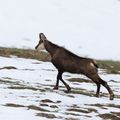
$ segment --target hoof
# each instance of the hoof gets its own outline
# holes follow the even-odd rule
[[[101,96],[98,94],[94,94],[96,95],[94,96],[99,98]]]
[[[58,86],[56,86],[52,89],[54,90],[58,90]]]
[[[69,85],[65,86],[67,87],[67,92],[70,92],[71,90],[70,86]]]
[[[110,96],[110,100],[113,100],[114,98],[114,94],[111,94]]]

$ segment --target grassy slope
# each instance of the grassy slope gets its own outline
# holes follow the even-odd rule
[[[0,56],[9,57],[12,55],[23,58],[28,58],[35,59],[43,61],[50,61],[50,55],[48,53],[42,52],[40,53],[34,50],[28,49],[24,49],[12,48],[8,48],[0,47]],[[97,62],[100,68],[106,69],[108,73],[120,74],[120,61],[104,60],[97,60]]]
[[[9,57],[12,55],[15,56],[23,58],[38,59],[36,60],[46,61],[50,61],[50,57],[48,53],[42,52],[38,52],[34,50],[28,49],[24,49],[12,48],[8,48],[0,47],[0,56]]]

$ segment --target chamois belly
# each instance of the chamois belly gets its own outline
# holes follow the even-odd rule
[[[63,67],[65,72],[76,73],[82,73],[82,69],[80,67],[77,63],[72,63],[72,62],[69,64],[64,64]]]
[[[62,61],[57,60],[59,61],[52,61],[53,65],[59,70],[63,71],[64,72],[77,73],[82,73],[84,72],[83,68],[86,66],[83,67],[83,65],[79,65],[81,64],[77,61],[63,60],[65,61],[60,60]]]

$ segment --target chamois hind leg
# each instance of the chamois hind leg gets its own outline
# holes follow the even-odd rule
[[[97,73],[93,74],[87,74],[86,76],[92,80],[97,86],[97,88],[95,96],[97,97],[101,96],[98,94],[100,94],[100,90],[101,84],[99,80],[99,77]]]
[[[87,75],[87,77],[93,80],[97,85],[97,89],[96,96],[99,96],[100,88],[100,84],[102,84],[108,91],[110,95],[110,100],[113,100],[114,98],[114,96],[113,92],[109,86],[106,81],[102,80],[97,73],[95,74]]]
[[[112,90],[107,83],[107,82],[101,79],[101,83],[108,91],[110,95],[110,100],[113,100],[114,98],[114,94]]]
[[[101,96],[99,95],[100,93],[100,87],[101,87],[99,83],[96,83],[97,87],[97,90],[95,96],[97,97]]]

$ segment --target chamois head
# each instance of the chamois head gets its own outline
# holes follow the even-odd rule
[[[47,40],[46,36],[42,33],[39,34],[39,40],[40,38],[38,45],[34,48],[40,51],[43,50],[45,50],[44,41]]]

